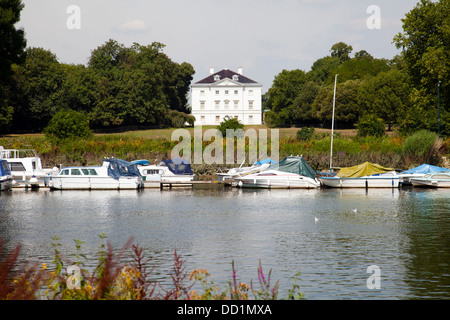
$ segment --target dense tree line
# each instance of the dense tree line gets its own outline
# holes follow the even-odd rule
[[[174,113],[183,118],[181,125],[190,120],[187,115],[187,96],[194,71],[193,67],[187,63],[178,64],[170,60],[163,52],[164,45],[159,43],[144,46],[136,44],[128,48],[111,39],[93,51],[87,65],[71,65],[59,63],[56,56],[49,51],[41,48],[29,48],[25,50],[25,63],[12,65],[14,80],[10,87],[10,103],[13,108],[12,126],[13,130],[31,132],[41,132],[58,111],[67,109],[85,113],[90,121],[91,128],[96,129],[140,125],[173,126]]]
[[[402,132],[406,133],[420,129],[426,129],[437,132],[439,121],[441,134],[450,135],[450,112],[446,106],[450,100],[450,19],[450,0],[441,0],[437,2],[423,0],[403,18],[403,31],[394,38],[395,45],[402,50],[399,55],[391,59],[376,59],[364,50],[357,52],[352,56],[352,46],[342,42],[333,45],[328,56],[318,59],[307,73],[301,70],[284,70],[276,76],[272,86],[263,98],[263,105],[266,110],[265,121],[272,126],[289,126],[296,125],[303,126],[318,125],[327,127],[331,126],[335,75],[338,81],[337,88],[335,117],[336,125],[341,128],[357,128],[359,120],[367,123],[367,119],[380,119],[390,127],[395,126]]]
[[[84,115],[89,122],[92,129],[116,128],[141,125],[146,126],[183,126],[187,123],[193,124],[194,119],[189,114],[187,96],[195,71],[189,63],[175,63],[163,51],[165,45],[155,42],[146,46],[135,43],[130,47],[126,47],[114,40],[110,40],[92,51],[87,65],[61,64],[54,53],[41,48],[27,48],[24,30],[13,27],[20,19],[20,13],[24,4],[19,0],[0,1],[0,132],[42,132],[59,111],[72,110]]]

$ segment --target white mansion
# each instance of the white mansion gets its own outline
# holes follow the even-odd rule
[[[215,73],[213,68],[210,71],[210,75],[204,79],[196,83],[191,86],[192,110],[192,115],[196,118],[195,125],[218,125],[227,116],[235,118],[245,125],[257,125],[262,124],[262,103],[261,99],[262,91],[262,85],[242,75],[242,68],[239,68],[237,73],[227,69]]]

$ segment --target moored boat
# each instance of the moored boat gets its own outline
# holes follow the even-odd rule
[[[366,162],[354,167],[341,168],[335,177],[319,177],[320,182],[326,187],[339,188],[399,188],[400,177],[393,168],[386,168],[376,164]]]
[[[224,173],[219,173],[217,174],[219,182],[220,181],[225,181],[230,180],[247,175],[257,173],[267,169],[272,163],[276,163],[276,161],[274,161],[269,158],[266,159],[261,161],[259,161],[255,162],[252,166],[244,167],[233,168]]]
[[[142,178],[138,170],[136,165],[126,161],[118,159],[103,159],[103,166],[93,166],[71,167],[64,168],[56,175],[51,178],[49,185],[52,190],[126,190],[139,189],[143,187]]]
[[[446,168],[431,165],[427,164],[423,164],[419,166],[399,173],[400,179],[401,184],[406,186],[407,185],[412,185],[410,180],[416,178],[421,178],[428,174],[436,173],[440,173],[448,171],[448,169]]]
[[[41,159],[35,151],[30,149],[5,149],[0,145],[0,159],[3,159],[7,161],[10,168],[13,179],[13,187],[42,187],[47,185],[51,174],[59,172],[57,168],[45,169],[42,166]]]
[[[7,161],[5,160],[0,159],[0,191],[7,191],[11,190],[12,186],[12,176]]]
[[[304,189],[312,189],[320,187],[320,183],[316,178],[316,172],[307,163],[303,157],[297,157],[289,156],[277,163],[272,163],[267,169],[260,172],[236,178],[237,186],[245,188],[264,188],[295,189],[299,188]]]
[[[173,158],[175,159],[161,161],[159,164],[150,164],[150,162],[146,160],[141,160],[133,161],[132,163],[137,165],[139,171],[143,178],[144,183],[146,187],[159,187],[161,182],[186,182],[187,184],[195,179],[195,175],[191,167],[190,162],[181,158]],[[183,186],[180,183],[179,186]]]
[[[414,187],[421,187],[444,188],[450,188],[450,169],[449,171],[438,173],[426,174],[425,176],[421,177],[412,178],[410,179],[411,183]]]

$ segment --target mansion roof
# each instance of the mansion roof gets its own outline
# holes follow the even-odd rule
[[[225,69],[218,72],[214,73],[200,81],[196,82],[195,84],[203,85],[208,84],[212,84],[216,83],[225,79],[228,79],[244,85],[252,85],[250,84],[258,85],[259,83],[251,79],[233,71],[226,69]]]

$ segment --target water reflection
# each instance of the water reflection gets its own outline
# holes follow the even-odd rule
[[[298,271],[302,272],[300,285],[307,299],[361,299],[448,298],[450,294],[449,272],[449,190],[405,189],[368,189],[273,190],[229,189],[212,188],[198,190],[184,189],[177,190],[109,191],[50,192],[46,191],[31,192],[14,190],[13,194],[3,193],[0,197],[0,235],[9,251],[20,242],[23,246],[23,258],[51,262],[52,258],[51,238],[55,235],[61,238],[61,251],[70,257],[75,247],[73,239],[83,240],[83,252],[94,263],[101,243],[98,234],[105,233],[114,248],[121,248],[131,236],[153,258],[152,263],[156,267],[154,278],[164,283],[170,282],[169,272],[175,249],[187,260],[187,269],[206,268],[216,283],[225,285],[231,278],[231,263],[234,259],[240,281],[257,280],[256,269],[260,259],[265,271],[272,269],[273,278],[280,281],[281,291],[285,293],[292,283],[290,278]],[[369,290],[366,285],[369,265],[378,265],[382,271],[382,290]]]

